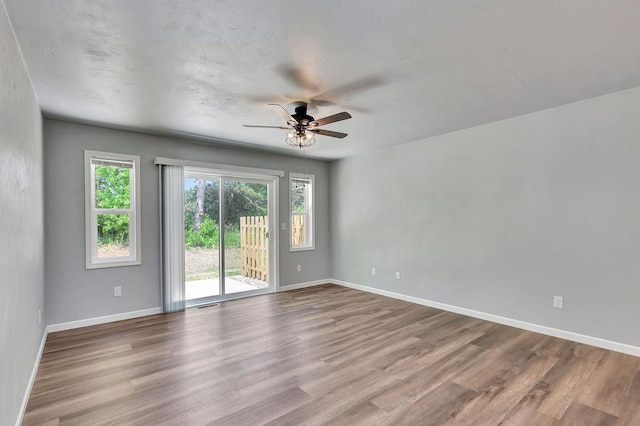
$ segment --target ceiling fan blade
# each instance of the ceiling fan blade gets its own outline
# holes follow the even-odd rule
[[[341,139],[349,135],[345,133],[328,130],[322,129],[307,129],[310,131],[317,134]]]
[[[310,109],[314,107],[328,107],[337,106],[336,103],[325,99],[321,99],[316,97],[306,99],[307,104],[309,105]],[[371,111],[367,109],[357,106],[346,104],[344,102],[340,102],[340,106],[348,109],[349,110],[353,110],[362,113],[370,113]],[[314,109],[317,111],[317,108]]]
[[[296,119],[281,105],[280,104],[270,103],[269,106],[276,107],[275,109],[279,111],[281,113],[286,117],[288,123],[292,122],[296,124],[298,123]]]
[[[290,129],[290,127],[282,126],[272,126],[254,125],[246,125],[245,123],[244,127],[257,128],[269,128],[286,129]]]
[[[327,117],[316,120],[312,122],[314,126],[320,126],[352,118],[352,116],[347,112],[341,112]]]
[[[276,69],[282,76],[293,84],[302,89],[308,90],[314,92],[318,90],[317,86],[309,75],[303,69],[288,65],[282,64]]]
[[[386,81],[381,76],[375,75],[371,75],[345,84],[344,84],[316,95],[316,97],[328,99],[341,98],[367,91],[386,84]]]

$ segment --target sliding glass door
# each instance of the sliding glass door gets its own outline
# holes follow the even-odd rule
[[[275,226],[275,181],[271,178],[248,177],[219,174],[214,171],[198,169],[185,169],[184,218],[185,262],[185,290],[187,302],[189,306],[274,291],[274,269],[275,237],[271,231]]]
[[[224,292],[228,295],[269,288],[269,220],[268,197],[268,184],[264,182],[232,179],[224,179],[224,208],[223,212],[224,234]]]
[[[198,174],[185,174],[184,215],[184,234],[185,250],[184,254],[185,270],[185,293],[187,301],[218,296],[221,294],[220,265],[219,222],[220,215],[219,208],[220,178]]]

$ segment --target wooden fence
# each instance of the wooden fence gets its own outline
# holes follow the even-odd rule
[[[291,244],[295,246],[295,245],[299,245],[304,243],[305,237],[304,225],[305,219],[305,215],[292,215],[291,232],[292,239]]]
[[[240,218],[241,268],[241,275],[265,281],[268,281],[269,272],[268,251],[268,239],[265,237],[268,230],[268,216],[248,216]],[[299,245],[304,243],[305,235],[304,225],[306,218],[302,215],[292,215],[291,231],[292,241],[292,245]]]
[[[241,258],[241,275],[257,279],[264,281],[268,281],[269,268],[268,261],[268,239],[265,237],[268,230],[268,223],[267,216],[250,216],[246,217],[240,217]]]

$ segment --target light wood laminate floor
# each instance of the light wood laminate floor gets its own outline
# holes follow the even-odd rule
[[[215,425],[344,425],[405,424],[428,425],[640,425],[640,358],[625,355],[430,308],[333,285],[328,285],[238,300],[175,314],[154,316],[49,334],[23,424],[125,425],[130,424]]]

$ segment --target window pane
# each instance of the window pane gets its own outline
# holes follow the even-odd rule
[[[305,229],[306,215],[292,215],[291,217],[292,221],[291,226],[291,242],[292,246],[298,246],[306,244],[305,237]]]
[[[98,214],[97,218],[98,258],[127,257],[130,255],[129,239],[130,219],[130,214]]]
[[[219,181],[215,180],[186,176],[184,180],[184,218],[185,268],[185,288],[187,300],[196,299],[203,297],[218,296],[220,292],[219,283],[220,267],[219,226]]]
[[[95,169],[95,207],[109,209],[130,209],[130,173],[132,169],[122,164],[114,164],[104,163],[102,164],[94,165]]]
[[[309,184],[307,180],[292,180],[291,187],[291,203],[292,213],[306,213],[306,206],[307,188]]]

